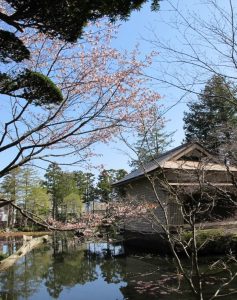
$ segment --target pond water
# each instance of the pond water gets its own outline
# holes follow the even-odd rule
[[[162,257],[155,255],[134,253],[124,248],[122,244],[100,243],[79,243],[77,239],[54,235],[51,245],[46,245],[32,251],[22,258],[12,267],[6,271],[0,273],[0,300],[7,300],[32,299],[37,300],[48,299],[93,300],[97,299],[106,300],[148,300],[161,299],[178,300],[193,299],[184,286],[182,294],[175,292],[178,283],[173,279],[175,267],[171,258]],[[12,239],[7,249],[6,241],[1,241],[2,252],[12,251],[17,249],[20,245],[19,240]]]

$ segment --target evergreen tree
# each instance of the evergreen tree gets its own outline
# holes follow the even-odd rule
[[[148,0],[115,0],[108,1],[100,0],[95,1],[91,0],[56,0],[58,1],[44,0],[39,1],[31,0],[4,0],[10,5],[14,11],[13,13],[7,15],[3,13],[0,14],[0,19],[12,26],[21,31],[27,28],[33,28],[42,33],[46,33],[53,38],[59,38],[69,42],[75,42],[81,35],[83,29],[89,21],[95,21],[106,16],[112,21],[119,19],[127,19],[133,10],[137,10],[141,8],[142,4],[148,2]],[[152,9],[158,9],[159,5],[159,0],[152,0]]]
[[[122,190],[118,188],[114,189],[112,188],[112,184],[121,179],[128,173],[123,169],[116,170],[112,169],[107,170],[103,169],[98,178],[97,189],[97,193],[101,202],[108,202],[112,200],[114,200],[121,196],[122,196],[123,192]]]
[[[85,174],[84,172],[85,179],[85,183],[84,188],[85,186],[83,193],[83,202],[85,203],[89,203],[95,200],[96,196],[96,189],[94,185],[95,179],[95,175],[91,173],[87,172]]]
[[[88,203],[95,200],[96,196],[95,179],[95,175],[89,172],[85,172],[85,173],[81,171],[76,171],[78,172],[73,172],[77,187],[78,190],[82,200],[84,203]]]
[[[236,88],[233,83],[226,81],[224,77],[214,75],[207,83],[204,89],[196,101],[189,104],[188,103],[189,111],[185,113],[184,118],[185,125],[184,126],[186,141],[199,141],[205,148],[214,153],[220,153],[222,147],[229,145],[234,141],[234,134],[237,124],[237,107]]]
[[[48,167],[45,174],[46,182],[45,180],[44,184],[46,187],[48,192],[51,196],[52,206],[52,217],[57,220],[59,216],[59,207],[63,200],[61,193],[60,186],[62,182],[62,171],[58,164],[56,163],[51,163]]]
[[[111,185],[112,181],[111,174],[111,170],[101,170],[103,171],[99,174],[98,179],[97,187],[98,189],[98,194],[101,202],[109,202],[110,198],[110,195],[112,190]]]
[[[67,215],[68,213],[72,213],[72,207],[77,203],[77,199],[80,203],[81,198],[79,194],[79,190],[78,190],[75,178],[73,173],[69,172],[62,172],[60,179],[57,193],[58,195],[58,199],[60,199],[58,206],[60,211],[59,216],[60,220],[67,221]]]
[[[80,177],[80,182],[84,173],[80,172],[63,172],[60,167],[55,163],[51,163],[48,168],[45,175],[46,180],[44,184],[47,188],[48,192],[51,194],[52,208],[52,215],[54,219],[66,221],[68,213],[76,215],[80,213],[82,207],[81,203],[83,199],[83,193],[85,190],[85,186],[78,185],[79,179]]]
[[[11,201],[16,202],[21,198],[19,197],[20,191],[20,179],[19,181],[20,168],[17,168],[9,172],[9,174],[4,177],[2,182],[1,187],[2,192],[8,201],[9,200],[13,200]]]
[[[58,192],[59,194],[62,199],[66,196],[72,193],[76,193],[79,194],[78,188],[77,187],[77,183],[75,179],[74,174],[70,172],[63,172],[61,173],[60,182],[60,186],[59,184]]]
[[[165,125],[165,121],[159,114],[158,108],[155,106],[153,106],[150,111],[150,116],[144,120],[138,134],[137,140],[133,147],[136,153],[137,157],[130,161],[129,165],[135,169],[152,160],[156,157],[164,152],[169,144],[172,142],[172,133],[166,133],[164,130]]]

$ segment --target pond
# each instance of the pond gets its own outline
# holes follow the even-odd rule
[[[56,235],[52,237],[52,243],[33,250],[20,260],[12,267],[6,271],[0,273],[0,299],[5,300],[32,299],[36,300],[49,299],[92,300],[96,299],[109,300],[148,300],[161,299],[178,300],[193,299],[185,287],[183,287],[182,294],[175,291],[177,287],[177,283],[173,276],[175,271],[175,267],[171,258],[163,257],[157,255],[136,253],[129,251],[120,243],[98,243],[90,242],[81,244],[76,238],[69,238],[63,235]],[[1,247],[3,252],[16,250],[20,245],[20,241],[16,239],[8,241],[8,248],[5,240],[1,242]]]

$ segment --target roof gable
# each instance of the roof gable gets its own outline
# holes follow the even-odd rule
[[[170,156],[170,157],[165,160],[166,161],[175,161],[179,160],[188,161],[201,161],[203,160],[214,163],[218,163],[218,160],[201,146],[199,143],[196,142],[194,143],[185,144],[186,147],[182,147],[179,151],[173,151]]]

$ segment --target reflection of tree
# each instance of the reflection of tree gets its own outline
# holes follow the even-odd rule
[[[52,240],[53,256],[56,257],[62,256],[62,254],[69,252],[74,251],[78,249],[78,241],[75,239],[73,234],[62,232],[54,232],[52,236]]]
[[[62,234],[53,236],[55,250],[47,246],[34,250],[22,259],[14,266],[4,273],[0,273],[0,299],[9,300],[22,299],[28,299],[38,292],[40,285],[44,284],[51,298],[60,298],[60,295],[65,288],[71,288],[78,284],[83,285],[89,282],[96,281],[99,277],[104,279],[105,284],[119,284],[121,292],[125,295],[132,295],[132,293],[140,297],[137,293],[133,279],[141,280],[140,274],[152,271],[150,263],[136,259],[132,259],[128,257],[124,258],[119,246],[110,245],[106,243],[85,245],[87,244],[79,244],[76,239],[68,238]],[[132,296],[127,299],[138,299]],[[154,268],[158,264],[154,264]],[[127,283],[127,287],[123,286]]]
[[[94,244],[93,243],[88,246],[86,253],[86,258],[92,261],[96,265],[100,267],[101,274],[100,275],[108,284],[112,283],[117,284],[121,282],[125,277],[125,267],[126,265],[124,259],[120,259],[120,255],[124,255],[123,247],[122,249],[120,245],[119,246],[115,246],[108,243]]]
[[[54,298],[58,298],[63,289],[63,288],[58,279],[59,276],[62,276],[62,274],[57,274],[55,271],[55,269],[53,265],[48,271],[46,276],[46,280],[45,284],[47,288],[49,295],[53,297]]]
[[[84,251],[82,250],[75,253],[65,254],[64,257],[63,263],[56,258],[54,258],[52,265],[49,270],[45,277],[46,281],[45,284],[51,297],[57,298],[64,287],[71,287],[77,284],[84,284],[88,282],[96,280],[98,276],[96,272],[96,263],[84,257]]]
[[[0,289],[2,292],[0,295],[2,299],[15,299],[22,298],[26,299],[33,295],[37,290],[39,286],[42,281],[42,277],[48,268],[51,257],[51,251],[47,248],[44,248],[35,250],[28,254],[20,260],[12,267],[7,270],[7,271],[0,273]]]
[[[102,276],[107,283],[120,283],[122,280],[125,270],[123,265],[119,260],[119,259],[110,258],[109,260],[103,260],[103,261],[100,265]]]
[[[98,277],[96,270],[97,261],[93,259],[91,255],[80,245],[79,251],[75,244],[75,240],[57,237],[54,240],[54,244],[55,248],[53,257],[53,261],[48,271],[45,275],[45,284],[50,295],[55,298],[58,298],[60,294],[64,287],[71,287],[77,284],[84,284],[88,282],[96,280]]]

